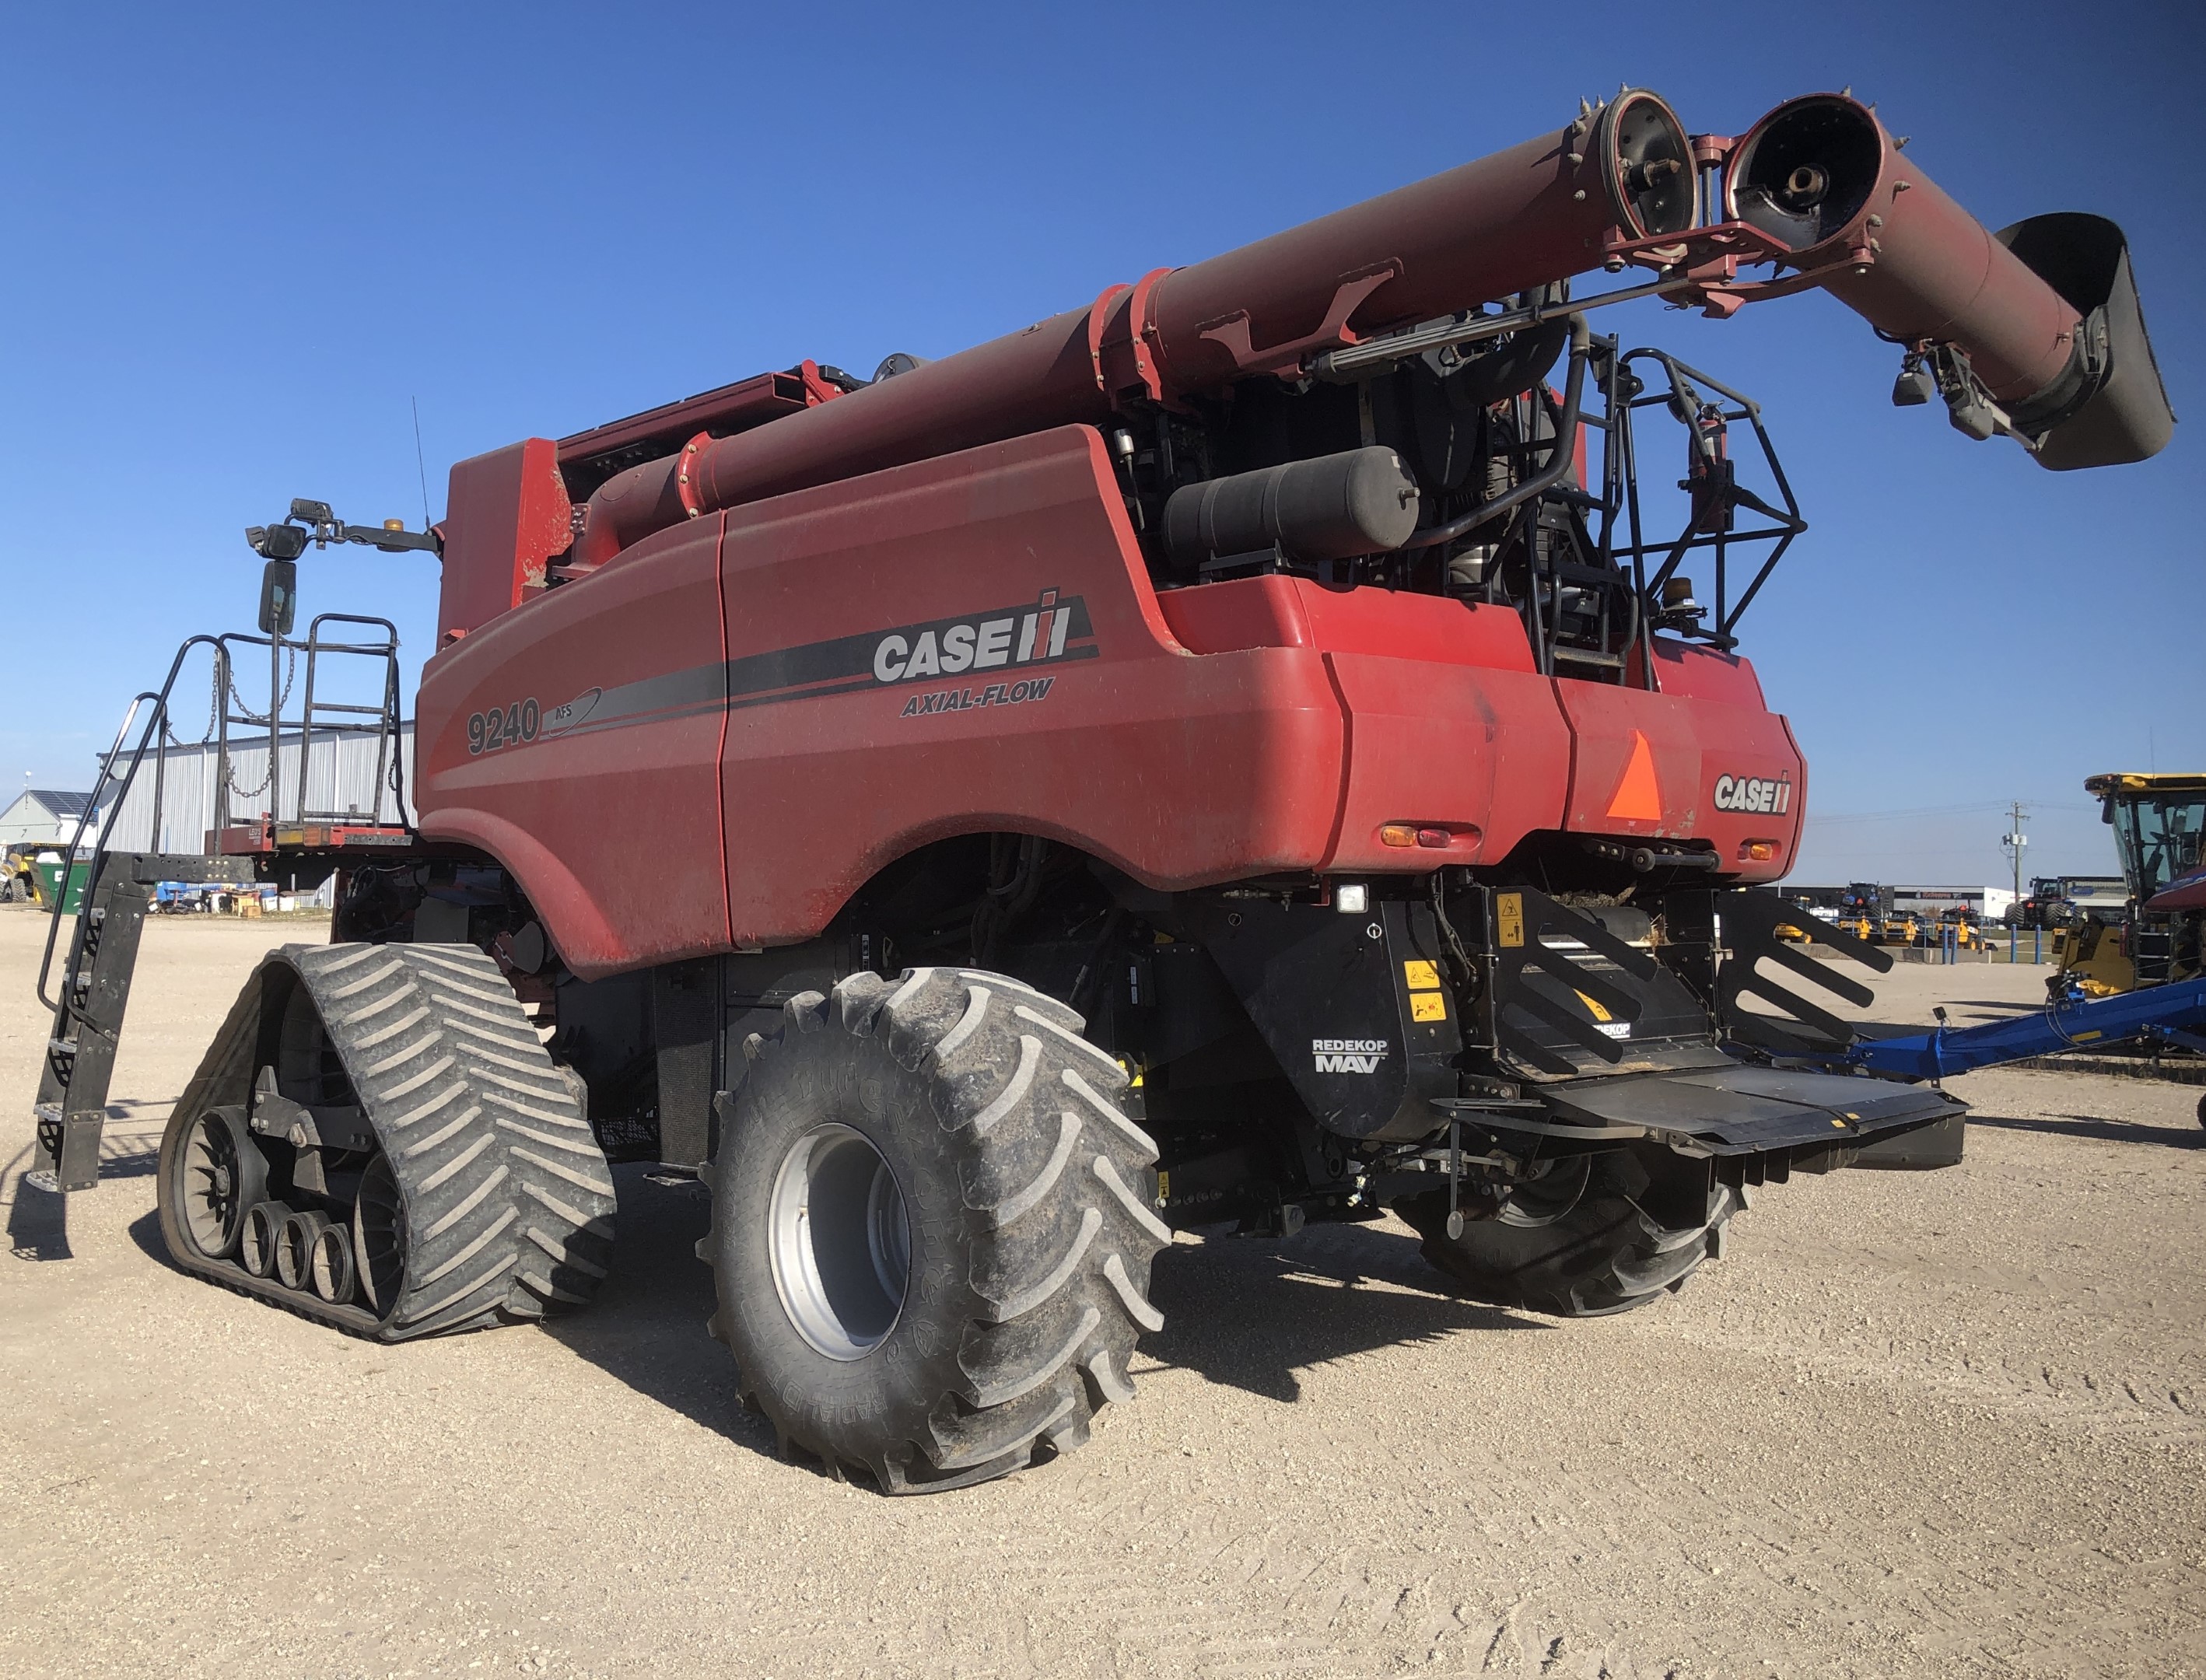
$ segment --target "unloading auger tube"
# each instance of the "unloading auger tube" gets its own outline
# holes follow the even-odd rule
[[[1559,130],[1205,261],[1106,288],[1093,303],[958,354],[917,365],[768,426],[718,438],[701,432],[677,454],[621,471],[588,498],[572,562],[594,567],[651,533],[717,509],[1067,423],[1101,424],[1137,402],[1171,406],[1251,378],[1324,373],[1344,351],[1367,365],[1389,335],[1422,325],[1441,343],[1486,336],[1507,324],[1475,319],[1483,307],[1512,298],[1535,319],[1549,289],[1595,269],[1637,265],[1659,277],[1627,295],[1657,292],[1726,316],[1746,302],[1820,284],[1906,349],[1897,402],[1945,397],[1958,427],[1978,438],[2005,432],[2054,470],[2142,461],[2165,446],[2174,422],[2153,359],[2122,231],[2105,218],[2066,212],[2031,218],[1993,235],[1908,160],[1869,108],[1845,94],[1814,94],[1777,106],[1741,137],[1691,135],[1659,95],[1630,89]],[[1721,222],[1702,223],[1699,173],[1720,171]],[[1775,263],[1793,271],[1774,281],[1739,279],[1741,264]]]
[[[2173,420],[2152,354],[2122,231],[2110,220],[2072,212],[2032,217],[1992,235],[1939,188],[1865,105],[1846,95],[1817,94],[1786,102],[1762,118],[1730,152],[1724,189],[1726,213],[1778,241],[1802,271],[1824,273],[1820,284],[1908,351],[1894,402],[1921,403],[1934,386],[1947,402],[1956,427],[1981,438],[2003,431],[2022,441],[2042,466],[2058,470],[2131,462],[2155,456],[2171,438]]]
[[[1559,130],[1189,267],[1154,270],[1136,284],[1108,286],[1090,306],[1057,315],[1003,338],[916,367],[756,430],[719,439],[701,436],[678,455],[621,472],[591,497],[574,557],[578,565],[599,564],[653,531],[722,508],[1068,423],[1103,423],[1128,400],[1168,403],[1257,375],[1299,374],[1305,356],[1395,325],[1540,289],[1598,265],[1606,239],[1657,240],[1688,231],[1696,201],[1687,132],[1668,104],[1651,92],[1628,91]]]

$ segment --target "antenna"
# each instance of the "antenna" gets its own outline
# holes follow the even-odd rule
[[[409,399],[412,405],[413,420],[417,454],[417,470],[420,479],[423,510],[423,531],[429,531],[431,522],[429,501],[426,482],[426,467],[419,416],[418,396]]]

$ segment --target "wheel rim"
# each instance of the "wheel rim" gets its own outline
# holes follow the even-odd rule
[[[395,1302],[402,1281],[405,1243],[405,1217],[402,1196],[388,1159],[379,1152],[367,1170],[356,1197],[351,1230],[356,1285],[370,1309],[386,1313]]]
[[[211,1113],[200,1117],[192,1126],[181,1170],[180,1198],[185,1226],[193,1244],[203,1254],[212,1258],[228,1257],[238,1241],[247,1207],[243,1163],[240,1159],[236,1135],[224,1117]]]
[[[862,1358],[885,1340],[900,1317],[909,1279],[911,1249],[903,1195],[887,1162],[866,1136],[846,1126],[832,1123],[814,1128],[792,1147],[776,1173],[769,1208],[769,1251],[778,1295],[792,1325],[808,1344],[828,1358],[847,1362]]]

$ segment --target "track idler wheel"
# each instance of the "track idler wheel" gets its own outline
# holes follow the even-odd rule
[[[227,1105],[209,1110],[192,1123],[173,1165],[179,1180],[171,1189],[182,1221],[195,1246],[204,1254],[226,1259],[236,1254],[249,1212],[265,1198],[267,1161],[247,1125],[243,1108]]]
[[[355,1266],[350,1234],[346,1226],[324,1223],[315,1233],[308,1251],[305,1273],[316,1296],[325,1303],[337,1304],[349,1301],[353,1296]]]
[[[350,1230],[354,1254],[355,1274],[361,1300],[369,1309],[379,1313],[396,1299],[403,1277],[406,1237],[402,1195],[387,1159],[379,1151],[367,1169],[356,1194]]]
[[[275,1254],[275,1275],[285,1288],[296,1290],[307,1287],[313,1250],[323,1234],[333,1229],[327,1215],[317,1210],[292,1212],[278,1230]]]
[[[248,1208],[241,1230],[238,1258],[245,1273],[256,1279],[270,1279],[276,1276],[283,1231],[293,1211],[279,1201],[263,1200]]]

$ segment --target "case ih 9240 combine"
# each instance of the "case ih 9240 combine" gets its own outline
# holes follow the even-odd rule
[[[1802,522],[1752,403],[1674,359],[1595,332],[1595,305],[1653,295],[1721,317],[1753,301],[1821,285],[1895,343],[1902,402],[1942,396],[1960,430],[2009,435],[2054,469],[2143,459],[2170,431],[2119,230],[2091,216],[2045,216],[1988,235],[1848,96],[1787,103],[1739,138],[1690,134],[1660,98],[1628,91],[1549,135],[1211,260],[1107,288],[1089,305],[938,362],[894,356],[867,383],[808,361],[565,439],[533,439],[457,464],[435,533],[343,526],[317,503],[252,537],[270,565],[261,637],[209,638],[225,694],[235,646],[391,656],[389,641],[287,640],[292,563],[311,539],[440,551],[440,640],[421,680],[412,820],[317,814],[302,761],[330,720],[311,696],[290,748],[271,705],[271,814],[218,823],[200,858],[108,853],[63,972],[39,1131],[56,1186],[89,1185],[145,882],[195,872],[341,882],[332,944],[273,953],[251,980],[173,1112],[158,1178],[163,1230],[182,1268],[389,1341],[553,1314],[585,1302],[613,1260],[615,1160],[694,1165],[712,1192],[713,1331],[785,1443],[899,1490],[993,1477],[1080,1443],[1101,1404],[1125,1397],[1154,1254],[1175,1227],[1402,1216],[1460,1287],[1489,1301],[1567,1316],[1630,1308],[1682,1284],[1752,1187],[1899,1140],[1950,1157],[1961,1106],[1928,1087],[1829,1071],[1846,1029],[1774,975],[1827,973],[1774,939],[1788,868],[1805,806],[1803,759],[1735,645],[1737,623]],[[164,688],[125,771],[163,775]],[[1566,283],[1592,270],[1641,272],[1573,301]],[[1683,508],[1675,536],[1650,511],[1656,489]]]

